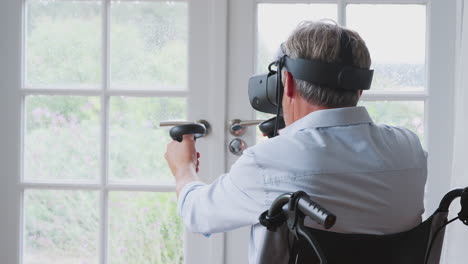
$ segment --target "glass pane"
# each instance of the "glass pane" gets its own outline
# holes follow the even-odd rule
[[[26,86],[33,86],[61,88],[97,88],[101,79],[101,1],[67,1],[45,0],[28,0],[27,4],[26,53]]]
[[[173,178],[167,165],[164,156],[167,143],[171,140],[168,133],[168,129],[159,129],[159,121],[180,119],[181,120],[186,119],[186,98],[142,98],[120,97],[112,97],[110,104],[110,179],[114,181],[166,183],[173,183]]]
[[[95,97],[73,96],[44,96],[26,96],[26,113],[24,167],[24,176],[26,180],[39,181],[49,181],[92,180],[97,181],[100,167],[100,105],[99,98]]]
[[[256,72],[266,72],[268,64],[274,60],[281,43],[285,42],[289,36],[299,23],[306,20],[313,20],[328,19],[337,20],[337,4],[277,4],[263,3],[257,5],[257,55]]]
[[[24,200],[24,227],[23,264],[85,264],[98,263],[99,223],[98,200],[98,193],[89,191],[26,190]]]
[[[188,20],[188,10],[187,3],[183,2],[158,1],[152,2],[133,1],[129,2],[121,1],[112,1],[111,8],[111,87],[118,89],[144,89],[167,90],[178,90],[185,89],[187,85],[187,58]]]
[[[420,101],[361,101],[359,104],[366,107],[374,122],[395,126],[403,127],[409,129],[418,135],[421,141],[423,141],[424,133],[424,102]]]
[[[109,235],[109,255],[110,263],[115,264],[141,263],[164,264],[183,264],[183,226],[177,214],[176,197],[174,193],[146,193],[124,192],[111,192],[109,203],[109,220],[110,224]]]
[[[425,84],[425,49],[426,27],[426,10],[424,5],[370,5],[364,4],[360,5],[352,4],[347,6],[347,26],[357,31],[365,41],[369,49],[372,60],[372,66],[375,70],[372,91],[380,90],[395,91],[419,91],[424,90]]]

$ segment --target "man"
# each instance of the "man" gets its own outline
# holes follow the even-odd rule
[[[257,263],[264,229],[258,222],[259,215],[268,208],[274,199],[282,193],[303,190],[315,201],[337,215],[337,221],[331,232],[389,234],[410,229],[419,224],[424,211],[423,198],[427,171],[426,157],[417,136],[409,130],[373,123],[364,107],[356,107],[362,91],[337,90],[295,79],[286,69],[283,73],[284,93],[282,104],[286,126],[277,137],[247,149],[227,174],[222,175],[210,185],[200,182],[196,174],[198,163],[193,137],[186,135],[181,143],[175,142],[168,144],[166,159],[176,179],[179,211],[184,223],[191,231],[206,234],[228,231],[243,226],[252,225],[249,253],[249,263]],[[371,62],[368,50],[364,42],[357,33],[333,24],[322,22],[305,22],[300,24],[284,44],[284,52],[292,58],[316,59],[327,62],[341,63],[340,52],[340,40],[343,30],[349,35],[353,55],[352,66],[369,69]],[[309,226],[320,228],[310,221]]]

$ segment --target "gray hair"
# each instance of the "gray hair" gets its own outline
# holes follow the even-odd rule
[[[317,22],[307,21],[301,22],[293,32],[284,44],[284,51],[288,56],[292,58],[315,59],[331,63],[342,63],[340,56],[340,36],[344,30],[350,38],[353,56],[352,61],[352,65],[356,67],[369,69],[371,64],[370,55],[364,41],[357,32],[342,27],[336,24],[336,22],[328,20],[322,20]],[[334,108],[356,106],[359,100],[359,91],[351,91],[334,89],[309,83],[305,81],[295,79],[299,94],[311,104]]]

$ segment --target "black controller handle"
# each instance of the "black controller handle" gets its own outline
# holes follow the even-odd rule
[[[275,127],[277,120],[276,122],[277,117],[273,117],[259,124],[259,128],[263,135],[269,137],[267,138],[271,138],[274,137],[275,133]],[[279,125],[278,129],[281,129],[285,127],[285,123],[283,118],[284,117],[280,116],[278,122],[279,120]]]
[[[195,139],[202,137],[206,135],[206,128],[204,124],[198,123],[194,123],[192,124],[187,124],[175,126],[170,129],[169,134],[173,140],[175,140],[182,143],[183,135],[188,134],[193,134]]]

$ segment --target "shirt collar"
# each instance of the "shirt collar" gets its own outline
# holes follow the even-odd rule
[[[367,111],[365,107],[361,106],[356,107],[351,107],[328,109],[315,111],[296,121],[280,131],[281,135],[301,130],[305,128],[311,128],[330,127],[339,126],[354,125],[368,123],[373,123],[373,122]]]

